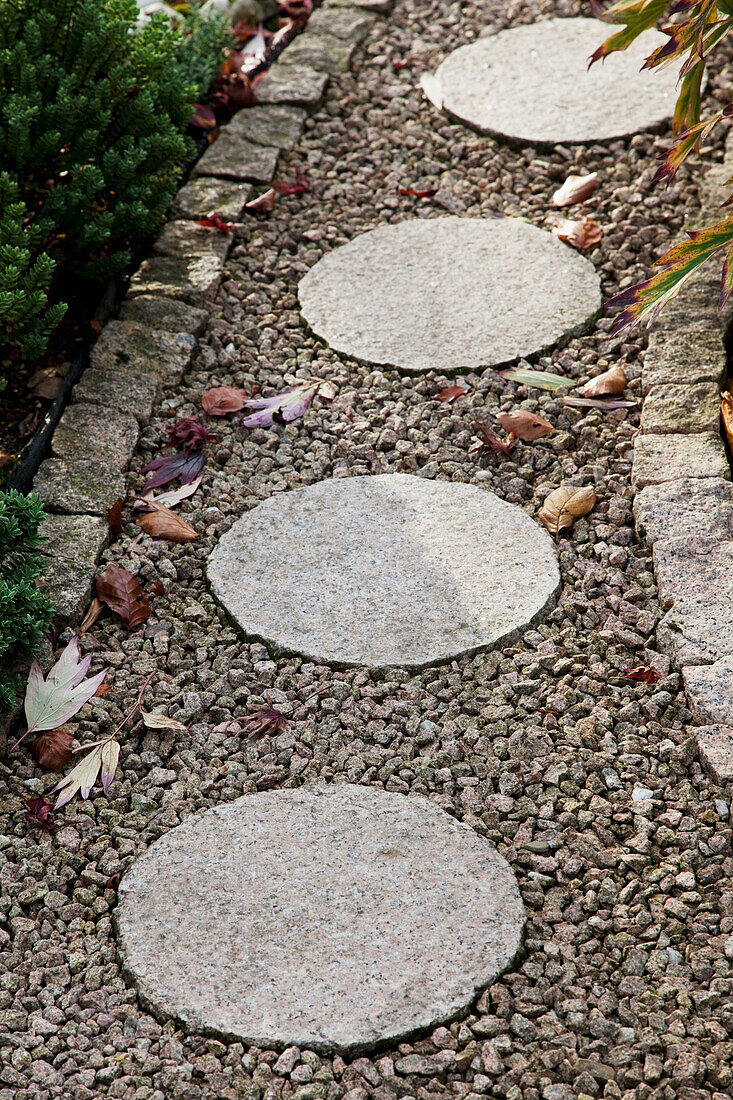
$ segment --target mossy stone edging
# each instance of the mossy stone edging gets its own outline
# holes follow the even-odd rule
[[[264,185],[274,179],[279,152],[293,146],[301,134],[307,113],[318,108],[334,67],[334,35],[351,57],[348,43],[358,44],[377,20],[374,0],[326,0],[298,38],[300,53],[297,63],[286,61],[287,49],[262,80],[262,103],[237,115],[197,164],[192,177],[173,202],[168,223],[149,256],[133,276],[118,319],[108,324],[90,353],[90,363],[53,435],[52,455],[40,465],[34,485],[49,512],[43,526],[48,570],[45,589],[55,606],[57,626],[74,626],[84,614],[100,555],[110,539],[106,512],[120,494],[142,428],[148,421],[163,383],[176,383],[186,370],[207,320],[206,305],[218,292],[232,238],[199,228],[197,219],[216,210],[235,222],[241,218],[254,184]],[[379,14],[388,14],[394,0],[377,0]],[[300,62],[307,53],[308,66]]]
[[[652,548],[654,571],[664,614],[657,627],[657,645],[681,673],[695,725],[690,732],[697,745],[701,763],[718,783],[733,781],[733,592],[733,488],[729,461],[720,433],[720,390],[726,375],[726,341],[732,318],[731,310],[717,311],[720,265],[712,263],[665,308],[650,335],[642,375],[642,390],[645,396],[640,431],[635,442],[632,476],[637,534]],[[724,182],[733,175],[733,138],[728,139],[723,162],[713,167],[703,181],[700,207],[688,221],[692,229],[720,219],[720,206],[729,193]]]

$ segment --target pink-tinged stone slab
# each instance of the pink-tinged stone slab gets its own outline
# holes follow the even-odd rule
[[[447,1022],[468,1009],[476,994],[510,964],[519,949],[525,916],[514,873],[489,842],[427,800],[346,784],[256,793],[192,817],[154,843],[121,881],[116,919],[123,965],[147,1005],[191,1029],[267,1048],[296,1046],[325,1051],[355,1052]]]
[[[314,659],[344,665],[421,667],[506,640],[539,616],[551,604],[559,585],[556,549],[551,537],[523,510],[478,487],[397,474],[329,480],[272,497],[241,517],[221,540],[206,564],[212,591],[247,635],[262,638],[278,652],[299,652]]]
[[[543,230],[515,218],[487,219],[452,216],[410,220],[373,229],[326,255],[300,280],[299,295],[302,312],[313,331],[338,351],[370,363],[392,366],[411,372],[469,369],[502,364],[544,350],[562,339],[584,330],[596,316],[601,302],[599,278],[591,262]]]
[[[697,728],[695,732],[700,759],[703,766],[717,783],[723,784],[733,780],[733,728],[718,725]]]
[[[480,131],[539,145],[578,143],[616,138],[659,126],[673,114],[676,97],[677,71],[673,67],[641,72],[646,57],[669,39],[654,30],[639,37],[626,51],[616,53],[588,68],[589,57],[615,29],[592,18],[558,18],[522,25],[479,39],[452,52],[439,67],[436,74],[443,96],[443,107],[451,114]]]

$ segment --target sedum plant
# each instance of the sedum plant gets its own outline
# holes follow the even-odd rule
[[[41,541],[38,528],[44,515],[40,500],[36,494],[25,497],[13,490],[0,492],[0,712],[11,709],[15,705],[17,692],[22,686],[22,678],[18,670],[33,656],[50,621],[52,610],[49,600],[37,588],[36,582],[42,571],[41,560],[38,551]]]
[[[656,176],[657,180],[671,181],[682,163],[723,118],[733,116],[733,104],[706,118],[701,118],[701,88],[710,52],[733,32],[733,0],[618,0],[604,11],[597,0],[589,0],[594,13],[606,22],[620,27],[591,57],[591,63],[601,60],[613,52],[626,49],[638,36],[661,21],[668,40],[646,59],[644,68],[678,65],[680,73],[679,91],[673,121],[676,141],[662,160]],[[677,295],[685,284],[708,259],[724,253],[720,292],[720,306],[725,305],[733,290],[733,213],[711,226],[691,232],[688,239],[676,244],[657,260],[658,271],[649,278],[625,290],[609,303],[621,309],[613,328],[615,333],[631,327],[643,319],[651,324],[663,306]]]
[[[226,37],[225,24],[192,19],[174,28],[163,13],[137,29],[138,10],[135,0],[6,0],[0,6],[0,339],[4,354],[38,355],[61,316],[63,305],[49,303],[63,296],[59,289],[65,279],[107,277],[127,267],[132,257],[157,230],[175,190],[181,164],[194,148],[185,135],[192,103],[214,75]]]

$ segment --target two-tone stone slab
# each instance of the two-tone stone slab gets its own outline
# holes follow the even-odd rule
[[[514,874],[490,843],[425,799],[345,784],[252,794],[192,817],[154,843],[121,882],[116,920],[123,963],[146,1004],[192,1029],[267,1048],[295,1045],[327,1052],[354,1053],[386,1040],[395,1041],[452,1019],[468,1009],[475,996],[511,963],[520,946],[524,912]]]
[[[643,35],[626,49],[588,67],[589,57],[614,30],[591,18],[558,18],[515,27],[456,49],[436,70],[446,111],[479,131],[538,145],[580,143],[621,137],[658,127],[672,116],[677,93],[677,73],[674,67],[641,72],[644,60],[668,38],[654,31]]]
[[[276,652],[297,652],[314,659],[344,665],[421,667],[503,641],[540,616],[553,598],[560,582],[555,547],[549,535],[522,510],[475,486],[431,481],[413,476],[397,474],[330,480],[272,497],[239,519],[221,540],[208,561],[207,572],[213,592],[247,635],[264,639]]]
[[[310,327],[336,350],[372,364],[388,365],[412,372],[471,369],[501,364],[541,351],[585,329],[601,308],[599,277],[589,261],[545,231],[516,218],[484,219],[451,216],[407,221],[374,229],[326,255],[301,280],[299,291],[302,312]]]

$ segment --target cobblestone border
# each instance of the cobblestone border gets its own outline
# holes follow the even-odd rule
[[[657,627],[657,646],[681,673],[695,724],[692,730],[702,764],[719,784],[733,780],[733,488],[730,465],[720,430],[720,394],[727,370],[726,340],[733,317],[731,310],[717,311],[720,266],[712,264],[665,309],[650,335],[642,373],[643,404],[640,433],[635,442],[631,485],[635,489],[634,512],[638,536],[652,547],[654,570],[664,614]],[[723,163],[712,168],[703,182],[700,208],[688,222],[692,228],[720,219],[720,205],[729,194],[724,182],[733,175],[733,133],[727,141]]]
[[[306,115],[319,107],[332,74],[349,70],[355,48],[369,32],[379,16],[388,14],[395,0],[325,0],[304,28],[257,84],[258,106],[239,111],[201,158],[171,206],[171,217],[148,257],[133,276],[118,319],[107,324],[91,352],[90,361],[53,436],[51,456],[41,464],[33,483],[48,513],[42,529],[48,566],[45,589],[55,606],[57,626],[75,625],[86,611],[99,558],[110,538],[107,510],[125,491],[125,478],[143,426],[149,422],[162,382],[177,382],[184,374],[207,320],[205,305],[213,299],[221,282],[232,238],[198,226],[197,219],[216,210],[229,221],[239,222],[256,185],[268,185],[274,178],[280,152],[293,146],[301,135]]]

